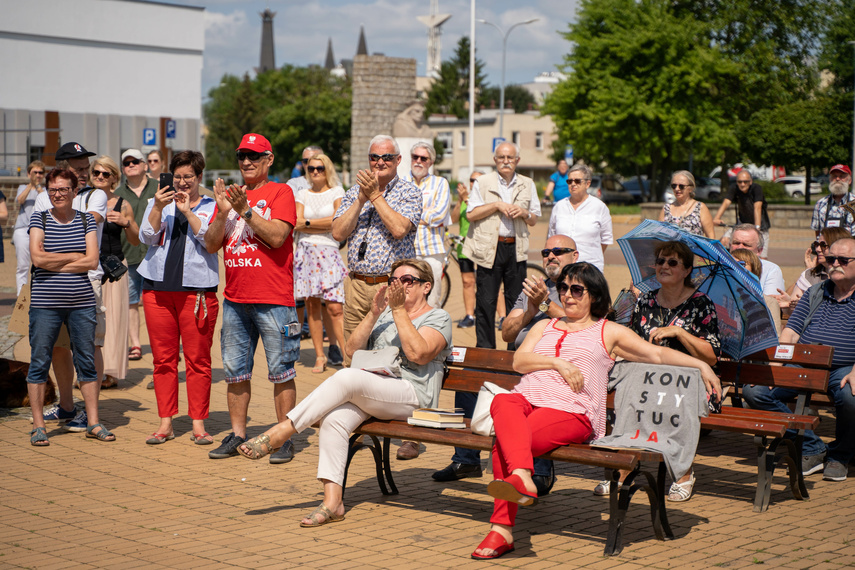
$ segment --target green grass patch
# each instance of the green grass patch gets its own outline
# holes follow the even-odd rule
[[[629,205],[621,205],[613,204],[608,206],[611,215],[640,215],[641,211],[641,204]]]

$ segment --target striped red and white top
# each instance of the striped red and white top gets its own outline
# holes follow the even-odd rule
[[[546,407],[568,412],[586,415],[591,422],[593,429],[592,440],[605,435],[606,421],[606,399],[609,374],[614,362],[605,347],[603,333],[606,320],[602,319],[582,330],[573,332],[557,329],[554,325],[558,319],[551,319],[544,330],[543,336],[535,346],[533,352],[545,356],[562,358],[574,364],[581,372],[584,379],[584,386],[581,392],[574,392],[558,371],[551,369],[539,370],[525,374],[513,391],[522,394],[534,407]]]

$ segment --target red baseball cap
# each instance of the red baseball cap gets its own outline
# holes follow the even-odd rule
[[[851,175],[851,171],[849,167],[843,164],[837,164],[832,167],[829,172],[832,172],[836,170],[839,171],[843,172],[847,175]]]
[[[264,136],[253,133],[244,135],[239,146],[236,150],[248,150],[258,152],[267,152],[272,153],[272,147],[269,141]]]

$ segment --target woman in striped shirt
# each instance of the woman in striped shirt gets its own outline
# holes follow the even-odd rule
[[[96,269],[99,263],[99,247],[97,239],[97,225],[92,214],[74,210],[72,204],[78,185],[78,178],[70,169],[53,169],[47,177],[47,192],[53,208],[30,218],[30,253],[34,268],[32,277],[29,334],[31,361],[27,379],[33,420],[30,443],[35,446],[48,446],[43,411],[45,390],[53,349],[63,324],[67,327],[73,353],[73,359],[88,418],[86,437],[104,441],[114,441],[116,437],[98,422],[98,400],[100,388],[95,367],[95,296],[86,272]]]
[[[534,326],[514,356],[514,369],[525,375],[511,393],[496,396],[491,407],[496,436],[493,452],[494,480],[487,488],[495,500],[491,531],[471,556],[476,559],[493,559],[513,550],[513,527],[518,507],[537,503],[537,491],[531,476],[534,457],[566,444],[590,441],[605,434],[608,375],[617,356],[631,361],[699,368],[708,392],[721,393],[720,382],[708,364],[691,356],[660,346],[652,346],[627,327],[604,320],[611,303],[608,285],[602,273],[592,263],[581,262],[565,266],[556,284],[565,312],[565,318],[544,320]]]

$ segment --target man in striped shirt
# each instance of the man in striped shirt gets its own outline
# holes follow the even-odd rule
[[[855,239],[845,238],[834,242],[825,258],[829,279],[813,286],[802,296],[780,336],[780,344],[822,344],[835,347],[827,391],[836,408],[836,425],[835,440],[826,447],[820,438],[810,430],[805,431],[802,449],[802,469],[805,476],[823,470],[823,479],[842,482],[847,478],[849,462],[855,457],[855,375],[852,368],[855,363],[855,301],[852,296],[855,291]],[[745,386],[743,396],[751,407],[791,413],[785,402],[796,398],[797,391],[759,386]]]
[[[425,142],[418,142],[411,149],[411,173],[406,178],[421,190],[423,199],[421,219],[418,226],[415,242],[416,257],[427,262],[433,270],[435,287],[430,292],[428,302],[432,307],[441,307],[441,283],[442,271],[447,255],[444,240],[445,229],[450,223],[450,189],[446,179],[430,173],[430,169],[436,160],[436,153],[432,144]]]

